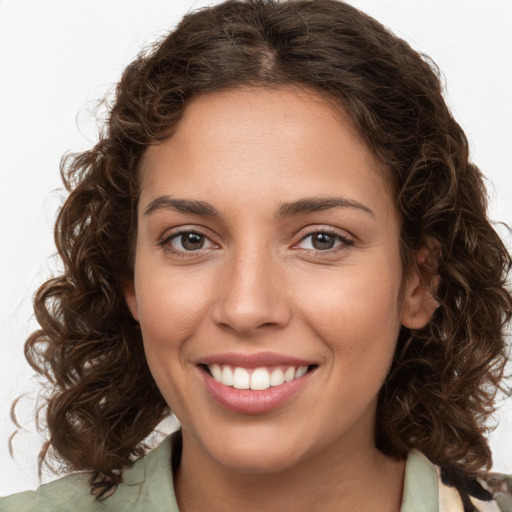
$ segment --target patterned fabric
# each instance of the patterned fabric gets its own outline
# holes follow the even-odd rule
[[[162,442],[157,448],[141,459],[123,473],[123,483],[114,487],[102,475],[74,474],[41,486],[35,491],[28,491],[0,499],[0,512],[179,512],[174,491],[172,474],[178,465],[181,453],[180,434],[176,433]],[[490,473],[475,481],[442,471],[419,452],[413,450],[407,458],[401,512],[512,512],[512,477]],[[320,505],[316,510],[323,511]]]
[[[512,512],[512,476],[489,473],[476,480],[470,479],[458,473],[445,471],[433,464],[420,452],[412,450],[407,460],[403,500],[401,512]]]
[[[435,466],[439,484],[439,512],[512,512],[512,478],[504,475],[489,473],[476,480],[466,479],[447,474]]]

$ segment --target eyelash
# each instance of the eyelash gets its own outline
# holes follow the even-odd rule
[[[315,235],[323,234],[328,235],[334,237],[335,241],[341,242],[339,245],[332,248],[323,250],[315,249],[303,249],[299,248],[296,250],[303,250],[309,253],[313,252],[316,255],[321,255],[334,254],[340,251],[346,250],[349,247],[353,245],[355,241],[353,239],[341,234],[339,231],[333,229],[325,228],[316,229],[305,234],[300,240],[300,243],[307,239]]]
[[[203,249],[201,248],[197,250],[188,251],[184,249],[182,250],[177,250],[173,248],[171,244],[173,240],[178,239],[183,236],[192,234],[201,237],[205,240],[209,240],[211,244],[215,245],[210,240],[208,236],[201,232],[197,230],[193,229],[187,229],[175,232],[164,238],[158,245],[162,247],[165,251],[173,254],[179,257],[189,257],[190,255],[197,254]]]
[[[313,236],[323,234],[334,237],[340,244],[331,248],[323,250],[317,249],[310,249],[296,248],[296,250],[300,250],[311,254],[312,252],[316,255],[324,255],[336,253],[339,251],[345,250],[354,244],[354,240],[343,235],[340,232],[333,229],[324,228],[322,229],[316,229],[307,233],[300,239],[299,243],[300,243]],[[205,234],[193,229],[188,229],[175,232],[164,238],[158,245],[162,247],[164,250],[180,257],[187,257],[194,254],[198,254],[204,249],[202,248],[188,251],[184,249],[182,250],[176,250],[171,245],[172,241],[186,235],[192,234],[200,237],[204,240],[208,240],[211,244],[215,245]]]

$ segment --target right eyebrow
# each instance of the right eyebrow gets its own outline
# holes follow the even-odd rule
[[[173,210],[173,211],[211,217],[219,217],[218,211],[209,203],[202,201],[179,199],[173,199],[171,196],[163,195],[152,200],[146,207],[144,211],[144,215],[150,215],[161,210]]]

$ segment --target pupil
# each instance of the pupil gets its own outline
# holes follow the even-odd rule
[[[195,250],[199,249],[203,246],[204,242],[204,237],[195,233],[188,233],[183,235],[182,235],[181,239],[182,245],[185,249],[190,250]]]
[[[329,234],[323,233],[318,233],[313,236],[312,245],[318,250],[326,250],[331,248],[334,246],[335,238]]]

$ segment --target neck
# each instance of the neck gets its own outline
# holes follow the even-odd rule
[[[399,512],[401,503],[405,463],[385,456],[370,443],[363,449],[333,447],[291,468],[277,472],[260,474],[240,472],[221,465],[203,453],[191,437],[184,433],[183,453],[180,466],[175,476],[175,486],[180,512],[205,512],[214,509],[220,512],[237,512],[243,508],[244,512],[270,512],[286,510],[304,512],[318,509],[319,502],[324,510],[346,510],[361,512],[378,510],[382,512]]]

